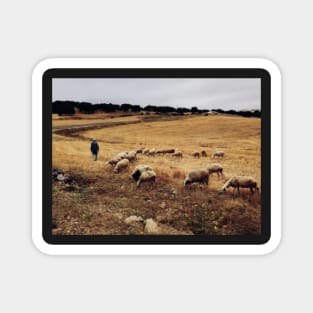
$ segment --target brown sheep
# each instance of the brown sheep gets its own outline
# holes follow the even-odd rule
[[[206,151],[204,150],[201,151],[201,156],[203,157],[207,157],[208,155]]]
[[[223,170],[223,169],[222,165],[221,165],[217,163],[212,163],[214,164],[209,164],[207,167],[208,172],[209,176],[214,173],[216,173],[219,178],[220,178],[220,176],[224,177]]]
[[[119,161],[116,165],[114,169],[114,173],[119,173],[120,171],[125,169],[129,167],[129,160],[127,159],[123,159]]]
[[[194,157],[200,158],[200,154],[199,151],[194,151],[192,154],[193,158]]]
[[[186,186],[193,183],[203,183],[207,185],[208,185],[209,181],[209,177],[207,169],[201,169],[197,170],[194,170],[190,172],[189,172],[184,181],[184,186]]]
[[[224,156],[224,151],[216,151],[212,154],[212,158],[218,158],[216,157],[220,158],[223,158]]]
[[[257,183],[255,179],[253,177],[247,176],[233,176],[223,185],[222,190],[223,191],[225,192],[227,188],[231,187],[236,188],[239,194],[239,188],[250,188],[251,193],[255,193],[253,192],[255,191],[259,192],[259,188],[257,187]]]

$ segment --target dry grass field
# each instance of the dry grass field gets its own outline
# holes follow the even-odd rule
[[[220,192],[223,183],[233,175],[247,175],[255,177],[260,188],[261,174],[260,119],[218,115],[178,117],[169,118],[157,116],[148,119],[144,116],[139,115],[128,117],[113,117],[123,121],[138,119],[141,123],[83,130],[77,130],[69,135],[53,133],[53,167],[71,175],[74,180],[70,186],[58,181],[53,182],[53,211],[54,234],[145,234],[144,222],[138,222],[128,225],[124,221],[128,216],[135,215],[145,220],[151,218],[158,223],[160,234],[215,234],[220,235],[259,234],[261,227],[261,215],[260,194],[251,194],[249,190],[241,189],[240,194],[230,188],[224,193]],[[130,169],[118,174],[113,174],[113,168],[105,163],[119,152],[138,149],[142,147],[151,148],[174,148],[183,151],[183,159],[175,159],[169,154],[152,156],[138,155],[138,160],[130,164]],[[217,162],[223,165],[225,177],[220,179],[214,173],[210,178],[209,185],[193,185],[187,188],[183,186],[184,179],[189,170],[203,167]],[[157,176],[155,185],[144,183],[138,188],[131,176],[132,169],[139,164],[147,164],[153,168]],[[61,125],[71,127],[86,121],[93,123],[97,120],[104,121],[111,117],[80,116],[80,119],[67,118],[61,119],[53,117],[53,126]],[[100,146],[98,162],[93,161],[89,150],[91,138],[96,138]],[[225,151],[225,158],[218,160],[210,158],[215,148]],[[195,150],[206,150],[209,156],[197,159],[190,155]]]

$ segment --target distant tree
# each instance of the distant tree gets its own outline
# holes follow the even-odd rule
[[[132,105],[125,103],[121,105],[121,110],[125,112],[127,112],[131,109]]]
[[[199,111],[197,107],[192,107],[191,109],[191,113],[194,114],[199,113]]]

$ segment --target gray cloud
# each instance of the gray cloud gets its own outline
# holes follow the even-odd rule
[[[110,103],[119,104],[126,103],[137,104],[144,106],[149,104],[159,106],[189,107],[196,106],[202,109],[213,109],[217,108],[226,109],[260,109],[261,105],[261,80],[256,78],[254,79],[244,79],[238,78],[234,79],[192,78],[175,79],[171,78],[145,78],[143,79],[129,78],[56,78],[53,81],[53,101],[58,100],[62,100],[85,101],[93,103]]]

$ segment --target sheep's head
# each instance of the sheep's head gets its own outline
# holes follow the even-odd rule
[[[184,186],[190,185],[191,183],[192,182],[188,179],[190,178],[186,178],[184,181]]]
[[[135,181],[139,181],[138,180],[141,174],[141,171],[140,170],[136,170],[132,175],[132,176]]]

